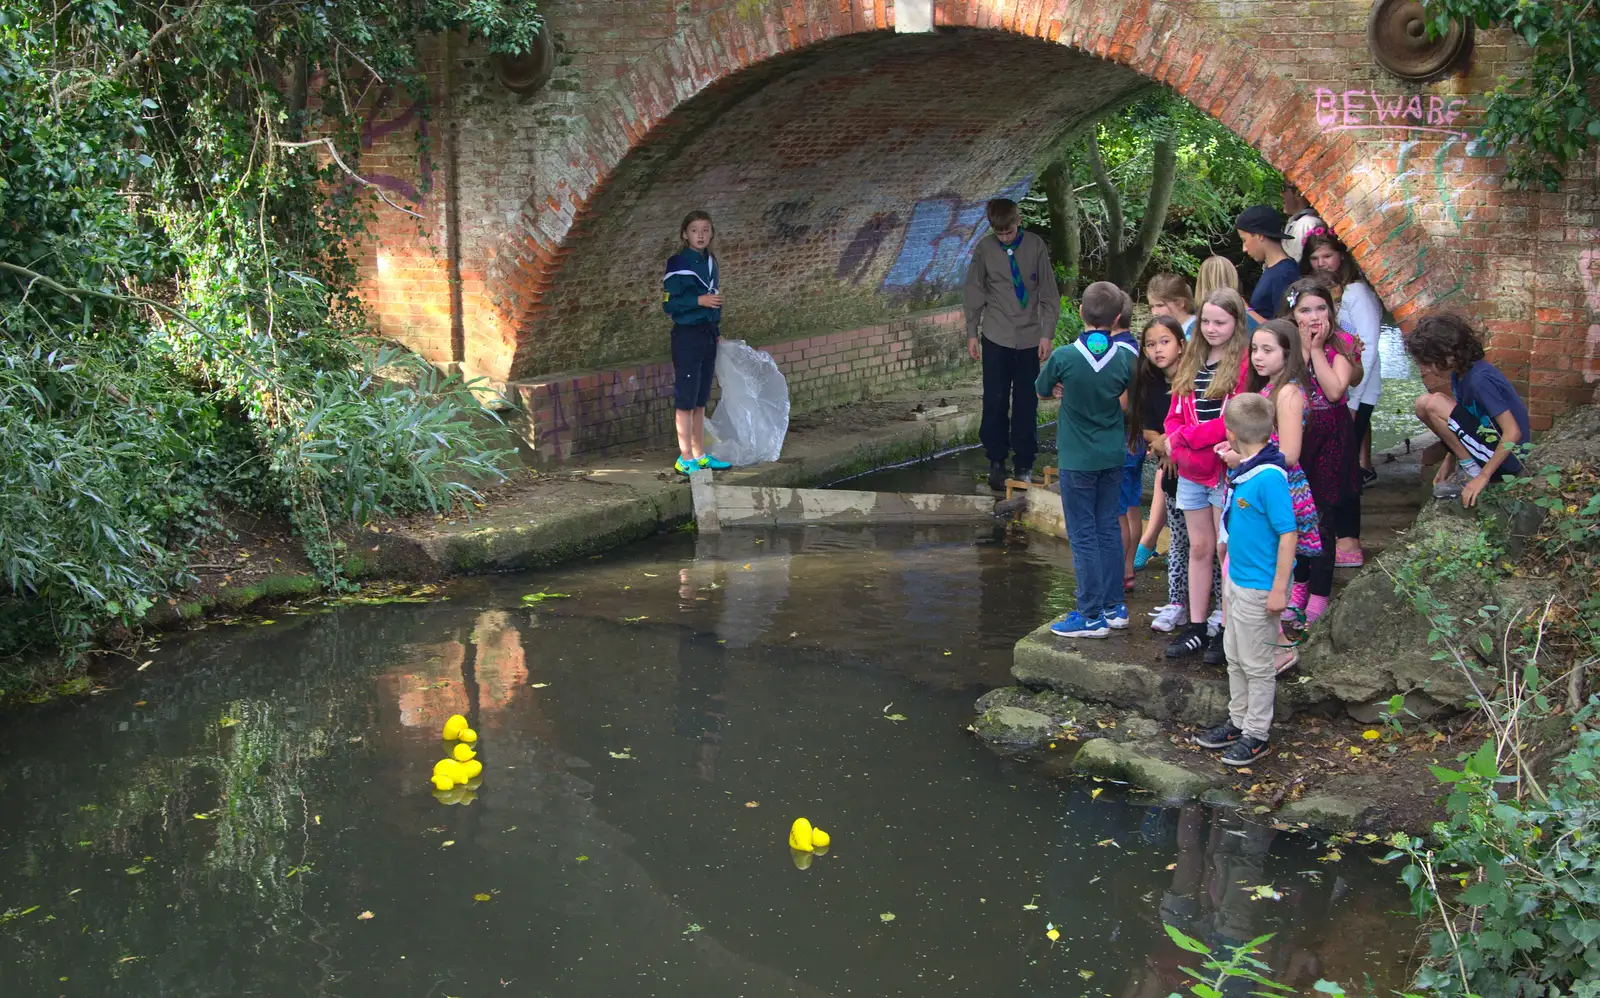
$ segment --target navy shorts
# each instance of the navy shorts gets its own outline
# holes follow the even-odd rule
[[[675,409],[687,411],[703,408],[710,402],[718,342],[718,325],[711,323],[690,325],[680,324],[673,327],[671,338],[671,353],[674,370]]]
[[[1142,497],[1144,455],[1140,454],[1137,458],[1130,456],[1125,462],[1122,472],[1118,503],[1120,515],[1140,506]]]

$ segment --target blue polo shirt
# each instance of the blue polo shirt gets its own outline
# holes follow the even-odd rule
[[[1227,513],[1229,578],[1237,587],[1270,591],[1276,574],[1279,540],[1282,534],[1296,532],[1296,521],[1286,472],[1279,457],[1276,461],[1246,462],[1233,480]]]

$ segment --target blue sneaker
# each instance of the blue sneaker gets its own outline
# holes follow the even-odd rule
[[[1097,615],[1092,618],[1086,618],[1077,611],[1073,611],[1063,619],[1052,624],[1050,628],[1053,635],[1064,637],[1091,638],[1104,638],[1109,637],[1110,627],[1104,615]]]
[[[699,459],[697,463],[699,468],[714,470],[726,470],[732,467],[730,463],[716,458],[710,454],[706,454]]]
[[[1127,608],[1125,603],[1119,603],[1114,606],[1104,613],[1104,618],[1111,629],[1121,630],[1129,628],[1129,617]]]
[[[1156,552],[1140,543],[1136,549],[1134,564],[1135,571],[1142,571]]]
[[[674,470],[680,474],[687,476],[691,475],[695,471],[699,469],[698,463],[692,460],[687,460],[681,456],[675,461]]]

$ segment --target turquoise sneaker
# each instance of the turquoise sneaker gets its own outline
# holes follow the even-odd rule
[[[706,454],[699,459],[697,463],[699,468],[713,470],[726,470],[732,467],[730,463],[720,460],[709,454]]]
[[[681,474],[686,476],[691,475],[694,471],[699,470],[700,466],[697,462],[685,460],[681,455],[675,462],[674,466],[674,470]]]
[[[1142,571],[1156,552],[1151,549],[1139,544],[1136,549],[1134,564],[1135,571]]]

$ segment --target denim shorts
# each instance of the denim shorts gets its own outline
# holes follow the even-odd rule
[[[675,409],[686,411],[705,408],[710,401],[718,344],[718,326],[712,323],[690,325],[682,324],[673,326],[671,340],[671,352],[674,369]]]
[[[1123,467],[1119,495],[1119,515],[1126,514],[1129,510],[1140,507],[1142,497],[1144,456],[1140,455],[1137,459],[1137,463],[1132,463],[1135,459],[1130,457]]]
[[[1223,507],[1225,486],[1220,483],[1209,488],[1185,478],[1179,477],[1176,500],[1178,509],[1184,511],[1194,511],[1204,509],[1208,506]]]

